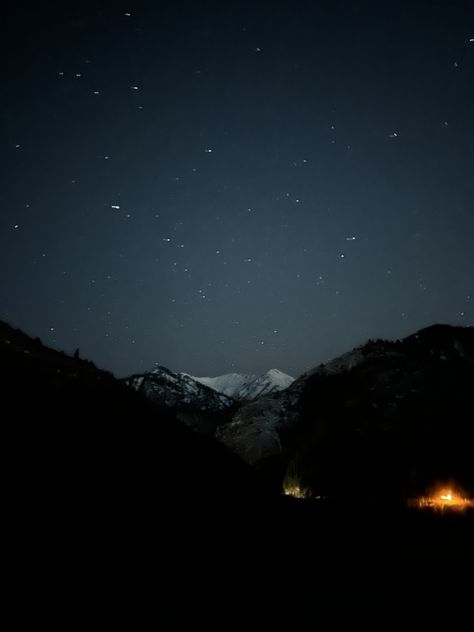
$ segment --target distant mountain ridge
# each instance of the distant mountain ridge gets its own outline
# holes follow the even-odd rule
[[[193,380],[209,387],[216,391],[236,400],[254,400],[260,397],[285,390],[294,382],[294,378],[274,368],[261,375],[232,373],[214,377],[204,377],[188,376]]]
[[[270,394],[280,392],[293,382],[293,378],[275,369],[270,370],[261,376],[240,374],[235,373],[214,377],[205,377],[199,378],[183,373],[175,373],[163,366],[157,366],[152,370],[142,374],[132,375],[124,380],[129,387],[143,394],[160,405],[175,411],[178,419],[198,432],[213,435],[217,427],[230,421],[230,415],[239,402],[251,401]]]

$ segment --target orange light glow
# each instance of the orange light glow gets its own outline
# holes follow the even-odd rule
[[[474,507],[474,500],[470,499],[462,490],[453,488],[455,486],[438,486],[432,490],[425,496],[421,496],[408,502],[409,506],[423,509],[428,508],[439,511],[449,510],[462,511]]]

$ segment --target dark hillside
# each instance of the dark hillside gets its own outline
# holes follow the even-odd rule
[[[474,472],[472,462],[474,450],[474,400],[471,393],[474,380],[474,331],[469,328],[459,328],[437,325],[424,330],[399,342],[373,341],[362,347],[362,360],[352,369],[330,375],[323,370],[308,378],[301,401],[302,424],[292,440],[293,452],[292,468],[303,484],[322,494],[356,498],[402,501],[408,496],[422,492],[427,486],[436,482],[453,479],[463,486],[474,490]]]
[[[175,590],[173,583],[186,569],[188,579],[183,588],[184,593],[196,582],[197,564],[206,560],[205,550],[216,549],[255,513],[260,490],[253,473],[222,445],[198,435],[175,419],[173,412],[159,407],[91,363],[44,347],[41,343],[2,323],[0,327],[0,394],[3,410],[1,430],[2,513],[5,519],[8,563],[3,567],[10,590],[4,601],[11,606],[46,605],[114,602],[159,590]]]

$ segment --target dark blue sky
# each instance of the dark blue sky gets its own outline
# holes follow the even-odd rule
[[[372,337],[398,338],[433,322],[473,325],[474,224],[474,40],[474,8],[471,1],[326,1],[81,3],[71,8],[49,2],[7,8],[1,23],[2,70],[0,172],[0,317],[55,347],[86,356],[120,376],[149,368],[156,362],[175,370],[204,375],[233,371],[262,372],[273,366],[295,375]]]

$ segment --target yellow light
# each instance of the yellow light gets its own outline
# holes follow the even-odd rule
[[[283,491],[284,495],[291,496],[297,498],[302,499],[307,497],[307,493],[298,485],[287,485],[289,486],[285,486]]]

